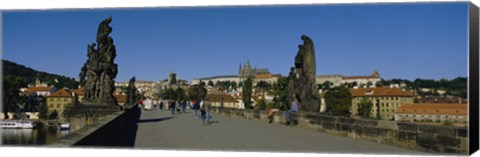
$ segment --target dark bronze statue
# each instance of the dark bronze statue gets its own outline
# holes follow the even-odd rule
[[[114,85],[114,80],[116,76],[118,71],[117,66],[114,62],[116,55],[116,51],[115,46],[112,38],[108,35],[112,32],[112,28],[109,25],[113,18],[109,17],[100,23],[98,30],[97,37],[97,43],[93,43],[88,46],[88,59],[81,69],[80,77],[80,81],[83,86],[85,90],[85,94],[83,99],[83,103],[89,105],[116,105],[116,101],[112,94],[115,88]]]

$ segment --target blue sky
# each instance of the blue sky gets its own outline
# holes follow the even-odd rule
[[[433,79],[446,78],[450,79],[460,76],[467,76],[468,3],[464,2],[450,3],[361,4],[294,6],[205,7],[122,9],[60,10],[26,11],[2,11],[2,58],[43,71],[77,78],[83,64],[87,58],[87,44],[95,42],[99,22],[111,15],[114,19],[110,25],[113,29],[112,35],[117,49],[116,63],[120,66],[116,81],[126,81],[134,75],[139,80],[156,80],[165,79],[170,71],[175,71],[180,78],[190,81],[194,78],[237,74],[239,64],[249,60],[252,65],[261,68],[267,68],[273,73],[287,75],[297,52],[297,45],[302,43],[300,36],[305,34],[311,37],[315,44],[316,54],[317,75],[333,74],[352,75],[368,75],[376,69],[384,79],[399,78],[412,80],[416,78]]]

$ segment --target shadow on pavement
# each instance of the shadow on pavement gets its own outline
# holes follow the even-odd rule
[[[210,121],[210,123],[219,123],[221,122],[217,120],[215,121]]]
[[[158,122],[171,119],[174,117],[164,117],[162,118],[148,119],[139,120],[138,123],[143,123],[154,122]]]

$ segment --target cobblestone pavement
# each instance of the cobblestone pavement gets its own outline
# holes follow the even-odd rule
[[[331,135],[315,131],[264,122],[223,116],[212,114],[212,119],[213,123],[209,125],[204,125],[201,120],[194,118],[192,113],[185,113],[172,115],[167,111],[159,111],[158,109],[151,111],[143,111],[139,123],[135,143],[135,148],[145,149],[180,150],[241,151],[270,152],[302,152],[317,153],[324,152],[337,153],[386,154],[424,154],[421,152],[400,148],[394,146],[386,145],[365,141],[356,140],[345,137]]]

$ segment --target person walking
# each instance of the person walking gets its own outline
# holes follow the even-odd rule
[[[161,110],[163,110],[164,105],[163,101],[160,101],[159,108]]]
[[[203,109],[202,116],[203,114],[202,119],[202,123],[205,124],[206,122],[207,126],[210,122],[209,119],[210,121],[210,113],[209,115],[211,106],[209,102],[208,103],[208,98],[207,100],[206,98],[202,106],[202,111]]]
[[[138,104],[138,108],[141,109],[143,108],[143,100],[141,99],[139,99],[137,103]]]
[[[176,106],[175,108],[175,102],[174,101],[170,101],[170,105],[169,109],[171,110],[171,114],[174,115],[175,115],[175,110]]]
[[[183,114],[184,113],[186,113],[186,105],[187,107],[186,101],[181,101],[181,106]]]
[[[194,104],[193,107],[194,105],[193,109],[194,107],[195,118],[198,119],[199,119],[198,114],[200,107],[200,101],[196,100],[194,100]]]
[[[175,110],[179,113],[181,113],[181,107],[179,101],[175,101]]]
[[[298,110],[298,103],[297,99],[294,99],[292,102],[290,109],[290,111],[289,109],[286,113],[286,125],[289,125],[290,123],[290,117],[291,113],[299,111]]]

